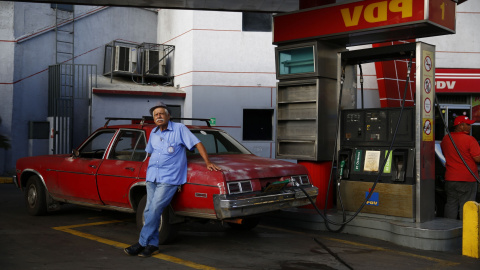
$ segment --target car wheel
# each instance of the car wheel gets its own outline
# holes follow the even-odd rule
[[[38,176],[35,175],[30,177],[27,182],[24,195],[28,213],[35,216],[45,215],[47,212],[47,208],[46,195],[45,188],[41,182]]]
[[[257,226],[259,224],[260,220],[259,218],[245,218],[247,219],[243,219],[241,224],[235,223],[228,223],[228,224],[232,229],[241,230],[248,231],[246,230],[251,230]]]
[[[169,222],[170,212],[168,206],[163,212],[161,216],[160,224],[159,229],[159,243],[160,245],[169,243],[173,241],[177,234],[177,230],[175,226]],[[140,201],[137,208],[136,217],[136,221],[137,227],[140,231],[144,224],[144,212],[146,205],[147,196],[145,194]]]

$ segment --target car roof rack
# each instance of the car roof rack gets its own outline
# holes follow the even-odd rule
[[[103,127],[107,127],[110,121],[125,120],[129,120],[133,121],[135,120],[140,121],[140,125],[142,125],[142,127],[145,123],[145,121],[153,121],[153,117],[151,116],[144,116],[141,118],[134,118],[114,117],[105,117],[106,122]],[[202,118],[182,118],[172,117],[171,120],[185,120],[202,121],[206,122],[207,126],[211,128],[210,119]]]

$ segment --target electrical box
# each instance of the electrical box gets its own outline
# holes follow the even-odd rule
[[[50,123],[47,121],[29,121],[29,139],[49,139],[50,131]]]

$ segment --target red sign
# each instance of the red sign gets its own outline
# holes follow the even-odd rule
[[[456,4],[451,0],[365,0],[356,2],[313,9],[274,16],[273,43],[315,38],[343,36],[347,35],[357,38],[364,33],[370,34],[384,31],[385,37],[376,38],[373,42],[380,42],[394,40],[431,36],[439,33],[448,34],[455,32],[455,14]],[[356,43],[373,43],[371,39],[363,40]],[[396,33],[391,31],[396,29],[403,31]]]
[[[441,69],[437,68],[435,72],[435,88],[437,93],[475,93],[480,94],[480,69]]]
[[[442,0],[430,0],[429,9],[429,20],[439,25],[447,28],[455,31],[455,14],[456,10],[455,5],[457,4],[452,1]]]

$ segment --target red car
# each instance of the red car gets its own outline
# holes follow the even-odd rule
[[[188,153],[188,172],[187,181],[173,198],[168,211],[164,211],[160,228],[160,242],[165,243],[175,235],[175,224],[193,218],[227,221],[233,227],[248,229],[257,226],[259,214],[287,208],[311,204],[305,192],[315,201],[319,189],[310,184],[307,170],[301,165],[283,161],[255,156],[225,132],[208,126],[188,126],[192,133],[200,139],[207,150],[211,161],[223,169],[220,171],[209,171],[197,150]],[[26,157],[17,160],[15,184],[24,191],[27,210],[32,215],[44,215],[50,210],[56,210],[63,202],[103,209],[114,210],[136,214],[138,228],[142,227],[146,196],[145,180],[148,160],[145,149],[149,134],[156,125],[145,122],[146,117],[141,119],[109,118],[105,126],[95,131],[71,154]],[[136,124],[107,126],[110,120],[130,120]]]

